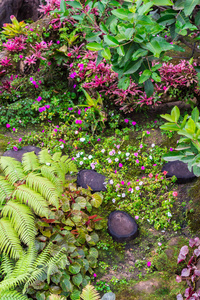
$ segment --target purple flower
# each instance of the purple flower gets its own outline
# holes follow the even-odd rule
[[[74,109],[69,107],[68,110],[71,111]]]
[[[18,151],[18,148],[15,146],[13,146],[13,150],[16,151]]]
[[[147,262],[147,267],[150,267],[151,266],[151,262],[149,262],[151,261]]]
[[[6,124],[6,127],[9,128],[10,126],[10,124]]]
[[[148,134],[150,134],[150,132],[148,131],[145,132]]]
[[[19,138],[19,142],[23,141],[22,140],[22,138]]]
[[[130,121],[127,119],[124,120],[126,124],[127,123]]]
[[[120,168],[124,166],[123,165],[122,163],[119,163],[119,166]]]
[[[41,107],[37,110],[40,112],[42,112],[46,110],[46,108],[45,107]]]
[[[57,44],[61,44],[60,43],[59,39],[58,41],[56,41]]]
[[[72,74],[71,73],[69,77],[73,79],[76,77],[77,74],[78,73],[74,72]]]
[[[137,124],[134,120],[132,123],[133,126]]]
[[[173,151],[173,148],[168,149],[171,151]]]
[[[99,139],[98,137],[97,141],[101,141],[100,137]]]
[[[143,166],[142,165],[141,170],[144,170],[146,168]]]
[[[50,107],[50,105],[45,105],[45,106],[48,110]]]
[[[42,97],[40,96],[35,100],[39,102],[42,100]]]

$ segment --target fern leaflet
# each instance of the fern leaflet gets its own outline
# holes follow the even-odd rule
[[[52,160],[51,155],[49,154],[47,149],[43,149],[45,150],[41,150],[38,155],[39,159],[39,162],[42,164],[51,164]]]
[[[17,200],[26,204],[33,209],[34,212],[40,216],[43,217],[43,216],[48,217],[48,204],[46,200],[38,193],[32,190],[25,185],[21,185],[14,191],[13,196],[14,198],[15,196]]]
[[[5,199],[10,197],[14,189],[14,188],[10,183],[9,181],[5,180],[3,176],[0,176],[0,203],[2,204]]]
[[[34,152],[28,152],[24,154],[22,158],[22,163],[24,171],[28,173],[29,171],[33,171],[39,168],[40,167],[37,156],[36,156]]]
[[[5,278],[11,276],[11,275],[13,271],[14,266],[12,261],[9,258],[7,254],[3,254],[2,257],[1,268],[0,270],[3,275],[5,275]]]
[[[98,293],[92,285],[89,284],[82,290],[81,299],[86,300],[100,300],[100,297]]]
[[[33,214],[28,206],[13,201],[9,201],[4,207],[2,211],[2,215],[5,217],[8,216],[10,220],[13,227],[18,234],[20,238],[24,243],[28,245],[35,240],[34,239],[36,233]]]
[[[1,218],[0,221],[0,250],[2,253],[6,253],[10,255],[10,257],[14,258],[15,259],[19,258],[20,256],[23,252],[23,250],[20,244],[20,241],[15,230],[13,228],[9,220],[4,218]]]
[[[12,291],[5,291],[2,293],[0,293],[0,299],[3,300],[25,300],[30,299],[26,297],[28,296],[23,295],[20,293],[14,290],[10,290]]]
[[[20,181],[24,179],[26,175],[24,174],[23,169],[21,163],[13,158],[4,156],[2,156],[1,159],[0,163],[4,173],[7,177],[9,181],[13,184],[18,181]]]
[[[57,188],[59,194],[60,196],[63,191],[63,183],[58,177],[56,174],[57,174],[56,169],[53,167],[47,166],[43,165],[45,166],[42,166],[41,171],[42,176],[46,178],[52,182]]]

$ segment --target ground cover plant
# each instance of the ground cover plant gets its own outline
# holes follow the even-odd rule
[[[2,234],[0,239],[1,261],[0,293],[2,299],[70,299],[74,300],[98,297],[89,283],[95,286],[100,293],[115,291],[117,299],[175,299],[181,299],[185,287],[183,280],[180,284],[174,279],[191,275],[191,281],[185,295],[188,299],[199,298],[194,281],[198,281],[197,259],[184,268],[183,264],[177,266],[178,251],[184,252],[186,240],[195,234],[188,229],[188,216],[192,200],[188,197],[186,189],[176,184],[176,178],[166,178],[166,172],[160,172],[165,159],[171,157],[187,162],[199,177],[198,109],[194,107],[199,101],[199,63],[197,54],[199,50],[199,1],[149,1],[80,1],[49,0],[39,6],[47,21],[43,26],[42,19],[35,23],[18,21],[12,15],[10,24],[4,26],[0,34],[0,49],[4,55],[0,62],[0,121],[1,129],[10,138],[7,149],[16,151],[28,143],[44,149],[38,159],[33,153],[25,155],[22,164],[7,157],[1,157],[1,168],[5,173],[1,179],[1,194],[2,198],[0,221]],[[133,216],[139,225],[140,236],[130,243],[120,245],[112,241],[106,230],[108,214],[115,210],[124,210]],[[106,192],[96,193],[76,186],[76,172],[82,169],[92,169],[106,176]],[[180,111],[176,106],[169,115],[167,110],[161,115],[171,123],[165,124],[152,108],[173,100],[181,100],[182,104],[188,103],[194,110]],[[192,58],[170,61],[176,51],[181,51],[185,44],[192,50]],[[142,282],[149,287],[147,292],[141,291]],[[31,124],[32,128],[27,132],[26,127]],[[184,135],[177,143],[178,135]],[[173,153],[179,149],[178,156]],[[198,237],[195,242],[198,247]],[[163,131],[161,136],[160,125]]]

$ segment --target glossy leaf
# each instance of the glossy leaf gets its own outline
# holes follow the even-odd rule
[[[124,75],[127,74],[131,74],[136,72],[140,67],[142,63],[142,59],[140,59],[140,60],[136,62],[132,62],[126,67],[124,71]]]
[[[179,119],[180,115],[180,111],[178,107],[176,106],[172,109],[171,114],[171,116],[175,123],[177,123]]]
[[[176,151],[170,152],[172,151],[168,152],[168,153],[163,155],[162,158],[167,161],[171,161],[180,160],[183,156],[183,154],[181,154],[177,151],[176,153]]]
[[[148,97],[152,96],[154,91],[154,87],[153,84],[150,79],[147,79],[144,84],[144,88],[147,96]]]
[[[195,6],[200,4],[200,1],[198,0],[185,0],[184,7],[184,12],[186,16],[187,16],[191,14],[195,7]]]
[[[151,71],[149,70],[145,70],[141,75],[139,80],[139,84],[143,83],[145,81],[151,77]]]
[[[79,273],[76,275],[72,276],[72,280],[73,284],[79,287],[82,282],[83,278],[81,274]]]
[[[110,60],[111,58],[111,54],[110,49],[106,47],[106,48],[102,50],[101,54],[105,59]]]
[[[94,51],[98,51],[103,49],[102,45],[98,43],[93,42],[88,44],[87,43],[86,48],[89,50]]]
[[[75,262],[69,265],[69,271],[73,274],[78,274],[80,271],[81,267],[79,263]]]
[[[180,131],[180,127],[176,124],[172,123],[165,123],[164,125],[160,126],[160,129],[164,130],[173,131]]]
[[[199,111],[197,107],[196,106],[193,110],[191,115],[192,119],[195,123],[198,122],[199,118]]]
[[[96,192],[96,193],[93,194],[92,197],[91,203],[93,207],[98,208],[102,203],[103,197],[101,193]]]
[[[77,8],[82,9],[82,6],[79,2],[75,1],[66,1],[66,5],[67,3],[68,5],[74,7],[72,8]]]
[[[104,40],[106,44],[107,42],[107,45],[113,47],[114,46],[115,47],[119,45],[119,41],[118,43],[117,39],[110,35],[104,35]]]

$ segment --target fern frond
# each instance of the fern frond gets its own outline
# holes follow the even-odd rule
[[[87,284],[83,290],[82,289],[81,299],[86,300],[100,300],[100,297],[98,293],[92,285],[88,284],[88,286]]]
[[[2,257],[2,259],[0,271],[5,277],[7,277],[11,276],[12,272],[13,272],[14,266],[13,262],[9,258],[7,254],[3,254]]]
[[[23,169],[21,163],[13,158],[4,156],[2,156],[0,162],[1,168],[2,168],[5,175],[6,177],[7,175],[8,180],[13,184],[16,182],[24,179],[26,175],[25,174],[23,171]]]
[[[47,164],[51,163],[50,164],[52,163],[52,159],[50,154],[49,154],[47,149],[43,149],[45,150],[41,150],[38,155],[39,159],[39,162],[42,164]]]
[[[58,161],[60,160],[62,153],[63,152],[57,152],[53,154],[52,159],[57,162]]]
[[[47,281],[49,285],[50,281],[50,276],[52,273],[57,271],[57,265],[62,259],[66,257],[66,252],[67,252],[65,248],[62,248],[56,255],[49,260],[48,264],[47,277]]]
[[[59,207],[59,202],[58,198],[59,196],[56,188],[51,181],[50,182],[47,178],[39,176],[40,175],[30,173],[27,178],[26,181],[26,185],[30,188],[34,190],[36,192],[40,193],[43,197],[49,201],[49,203],[53,205],[57,208]]]
[[[10,197],[14,189],[14,188],[7,179],[6,181],[3,176],[0,176],[0,204],[2,204],[5,199]]]
[[[66,300],[67,298],[57,295],[53,295],[55,294],[51,295],[50,296],[50,300]]]
[[[28,152],[24,154],[22,158],[22,165],[25,172],[33,171],[39,168],[40,167],[40,163],[39,165],[38,159],[34,152]]]
[[[56,176],[57,173],[55,168],[53,167],[47,166],[43,165],[45,166],[42,166],[41,171],[42,176],[46,178],[52,182],[57,188],[59,194],[60,196],[63,191],[63,183],[58,176]]]
[[[36,233],[33,214],[28,206],[13,201],[9,201],[4,207],[2,211],[2,214],[4,217],[8,216],[13,227],[18,234],[20,238],[26,245],[30,245],[30,243],[34,241],[34,238]]]
[[[13,289],[19,285],[22,284],[27,281],[30,276],[29,273],[25,273],[21,275],[20,275],[15,278],[10,278],[6,279],[1,282],[0,283],[0,294],[7,290]]]
[[[28,273],[29,275],[28,275],[30,278],[30,272],[31,273],[34,269],[33,265],[37,255],[37,252],[35,248],[34,243],[32,243],[28,248],[28,250],[23,252],[23,253],[20,257],[20,259],[16,262],[15,267],[12,274],[11,274],[10,278],[15,278],[26,273]]]
[[[48,204],[46,200],[38,193],[32,190],[25,185],[21,185],[14,191],[13,195],[19,202],[27,204],[28,206],[32,208],[35,213],[42,217],[44,217],[42,216],[48,217]]]
[[[57,162],[52,162],[52,167],[55,168],[56,172],[56,174],[58,177],[60,181],[64,183],[65,181],[65,174],[66,174],[63,169],[64,168],[61,168],[59,163]]]
[[[65,169],[63,169],[65,173],[65,174],[72,171],[73,172],[78,172],[77,168],[74,162],[70,159],[69,158],[67,155],[63,155],[60,160],[60,164],[59,162],[60,166],[61,166]]]
[[[45,248],[37,257],[33,265],[34,268],[36,268],[36,267],[41,265],[45,265],[49,262],[51,250],[52,250],[53,243],[51,241]]]
[[[26,297],[28,296],[23,295],[20,293],[14,290],[10,291],[5,291],[2,293],[0,293],[0,299],[3,300],[25,300],[30,299]]]
[[[11,257],[15,259],[19,258],[22,253],[23,253],[23,250],[20,244],[20,241],[15,230],[13,228],[9,220],[5,219],[6,218],[1,218],[0,221],[0,250],[2,253],[6,253]]]

